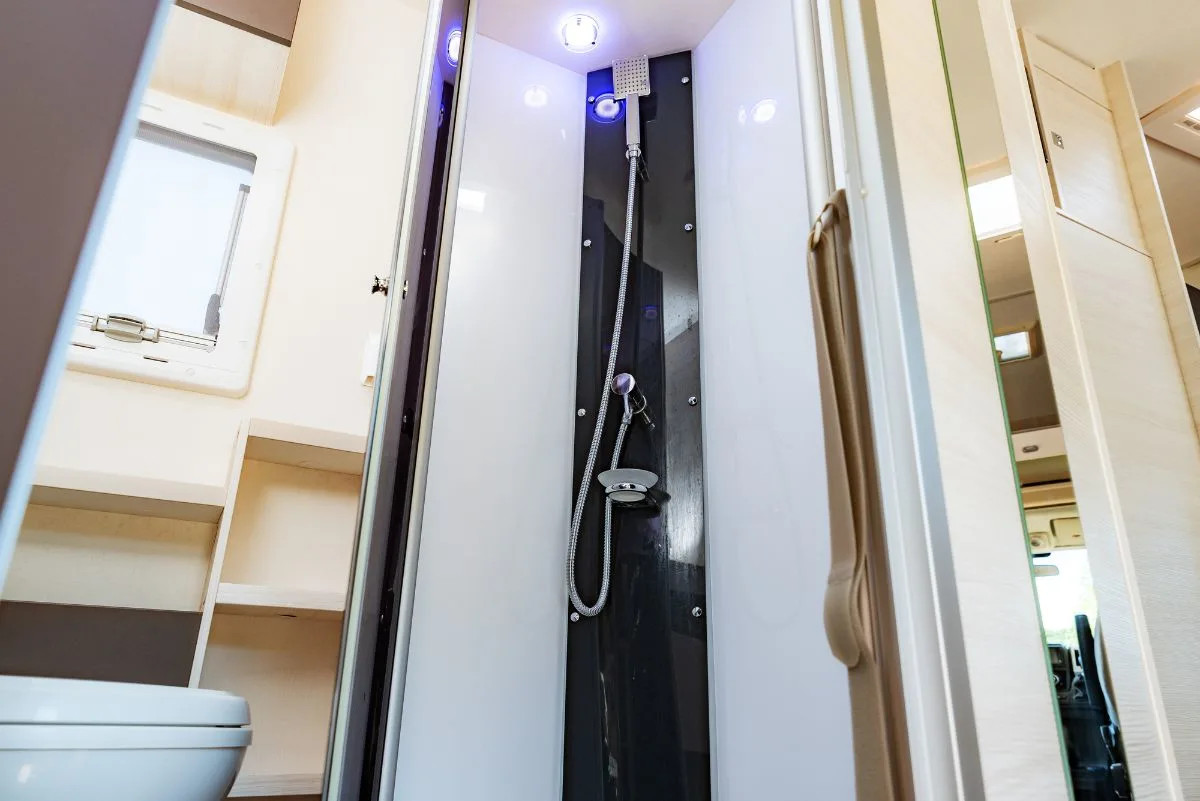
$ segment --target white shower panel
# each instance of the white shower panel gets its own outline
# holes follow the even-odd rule
[[[816,359],[806,274],[806,236],[813,213],[807,204],[791,0],[737,0],[696,50],[694,71],[703,414],[714,796],[721,801],[754,801],[771,798],[853,799],[854,777],[847,674],[829,652],[823,626],[823,598],[829,564],[828,512]]]
[[[478,37],[473,45],[466,132],[451,259],[415,593],[412,632],[396,773],[396,801],[554,801],[561,794],[567,610],[563,568],[570,513],[582,197],[585,78],[488,38]]]

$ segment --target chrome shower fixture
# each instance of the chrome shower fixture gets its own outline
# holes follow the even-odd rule
[[[614,95],[625,100],[626,108],[625,126],[626,130],[627,154],[641,156],[640,120],[639,97],[648,96],[651,92],[649,76],[648,56],[613,61]]]

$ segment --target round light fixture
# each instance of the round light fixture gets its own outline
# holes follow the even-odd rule
[[[766,99],[759,102],[753,106],[751,113],[751,117],[755,123],[763,124],[769,121],[775,116],[776,110],[776,102],[770,99]]]
[[[446,56],[447,60],[451,66],[457,67],[461,58],[462,42],[462,31],[456,28],[449,33],[446,44]]]
[[[592,107],[592,114],[598,121],[606,123],[614,122],[622,118],[624,113],[624,101],[618,98],[612,93],[606,93],[596,97]]]
[[[531,85],[526,88],[524,92],[524,102],[526,106],[533,108],[538,108],[546,106],[550,97],[546,87],[539,85]]]
[[[599,25],[596,19],[590,16],[582,14],[573,14],[564,23],[561,30],[561,37],[563,44],[569,51],[579,53],[587,52],[595,48],[598,40],[599,32]]]

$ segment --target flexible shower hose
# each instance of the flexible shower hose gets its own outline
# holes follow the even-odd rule
[[[580,615],[590,618],[598,615],[605,605],[610,588],[612,531],[612,500],[606,496],[603,549],[602,578],[598,597],[594,605],[588,606],[581,598],[577,589],[575,562],[583,516],[598,455],[609,403],[609,398],[618,356],[629,273],[639,150],[632,146],[628,153],[629,171],[624,234],[619,288],[611,344],[598,412],[584,472],[576,499],[571,522],[567,561],[567,584],[571,604]],[[609,469],[616,469],[626,433],[632,418],[632,411],[626,402]]]

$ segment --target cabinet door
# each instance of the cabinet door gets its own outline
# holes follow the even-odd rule
[[[1144,252],[1145,246],[1137,212],[1110,110],[1040,67],[1034,64],[1031,69],[1034,96],[1057,202],[1062,211],[1097,231]]]

